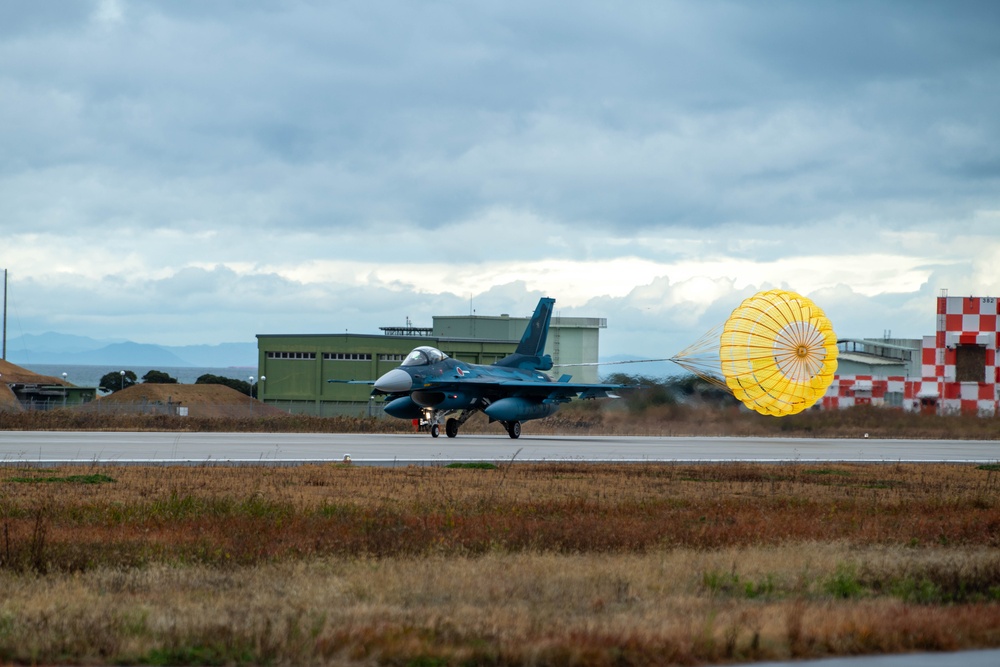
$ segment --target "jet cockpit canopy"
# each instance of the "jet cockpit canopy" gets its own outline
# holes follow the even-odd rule
[[[401,365],[405,367],[410,366],[420,366],[434,364],[448,358],[448,355],[433,347],[427,346],[421,346],[412,350]]]

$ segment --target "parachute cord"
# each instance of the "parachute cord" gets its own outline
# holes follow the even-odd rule
[[[674,355],[671,359],[673,361],[708,355],[718,356],[719,339],[724,325],[724,323],[715,326],[699,338],[696,342]]]
[[[711,384],[726,391],[731,391],[722,377],[719,353],[719,340],[724,324],[724,322],[712,328],[692,344],[675,355],[670,360],[682,368]]]
[[[684,369],[704,380],[710,384],[731,393],[731,391],[724,379],[715,374],[718,372],[716,368],[710,364],[700,363],[689,358],[687,359],[673,358],[672,361]]]

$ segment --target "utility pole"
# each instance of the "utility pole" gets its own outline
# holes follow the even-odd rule
[[[7,269],[4,269],[4,287],[3,310],[2,342],[2,355],[0,359],[6,360],[7,325]]]

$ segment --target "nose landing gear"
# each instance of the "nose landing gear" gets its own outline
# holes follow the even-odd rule
[[[463,410],[457,418],[448,418],[444,423],[445,429],[445,433],[448,438],[453,438],[457,437],[460,427],[474,414],[475,410]],[[439,437],[441,432],[440,424],[442,416],[431,408],[425,408],[422,422],[429,425],[429,431],[431,436],[435,438]],[[443,414],[447,415],[448,411]]]

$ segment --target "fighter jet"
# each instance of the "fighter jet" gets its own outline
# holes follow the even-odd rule
[[[391,416],[403,419],[418,419],[427,424],[432,437],[439,437],[442,419],[449,439],[456,437],[461,426],[476,412],[484,412],[491,422],[501,422],[511,439],[520,437],[522,422],[549,416],[575,397],[586,399],[614,396],[612,392],[623,385],[571,383],[569,374],[554,380],[545,373],[554,366],[550,355],[543,355],[555,299],[541,298],[514,353],[493,364],[481,365],[455,360],[434,347],[424,346],[415,348],[397,368],[389,371],[375,381],[372,395],[386,395],[384,411]]]

